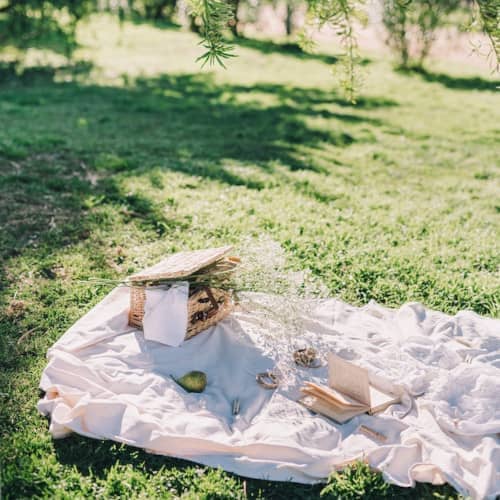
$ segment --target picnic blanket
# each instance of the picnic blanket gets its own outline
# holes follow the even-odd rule
[[[268,348],[270,335],[255,308],[237,310],[216,326],[175,348],[144,339],[143,333],[127,325],[129,289],[119,286],[67,331],[48,351],[48,364],[43,373],[40,386],[45,393],[37,408],[50,418],[50,431],[56,439],[74,432],[93,438],[109,439],[145,449],[153,453],[179,457],[254,478],[311,483],[325,480],[332,471],[360,458],[382,473],[388,482],[409,487],[417,481],[452,484],[460,493],[478,498],[493,498],[500,493],[500,320],[484,318],[467,311],[451,316],[427,309],[418,303],[409,303],[394,311],[372,302],[360,309],[333,298],[309,303],[300,340],[322,352],[331,351],[403,386],[404,399],[378,415],[362,415],[341,426],[298,405],[299,388],[305,380],[325,383],[328,368],[292,368],[277,390],[265,390],[256,383],[255,374],[275,367],[277,352]],[[172,379],[192,370],[202,370],[208,375],[208,386],[202,394],[187,393]],[[270,302],[270,296],[249,293],[242,299],[254,304]],[[386,437],[385,442],[361,431],[362,424]],[[240,401],[240,416],[233,417],[230,406],[237,397]]]

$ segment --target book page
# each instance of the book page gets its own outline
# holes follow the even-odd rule
[[[305,386],[302,390],[306,393],[311,394],[328,402],[337,406],[347,408],[362,408],[369,409],[369,407],[350,397],[330,387],[322,386],[306,381]]]
[[[365,369],[343,359],[333,353],[329,353],[328,360],[329,386],[349,396],[367,406],[371,408],[370,395],[370,389],[368,373]]]
[[[307,408],[317,413],[319,413],[327,417],[332,419],[341,424],[354,417],[365,412],[363,409],[353,409],[349,410],[336,408],[325,403],[322,400],[311,395],[307,395],[297,401]]]
[[[375,413],[383,410],[392,404],[399,403],[400,401],[400,397],[401,396],[384,392],[377,388],[371,385],[370,388],[371,408],[371,412]]]

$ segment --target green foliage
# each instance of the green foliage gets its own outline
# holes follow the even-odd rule
[[[5,0],[0,5],[0,46],[8,43],[23,48],[28,47],[36,40],[44,40],[52,48],[62,44],[68,56],[75,47],[75,32],[77,21],[96,9],[97,0]]]
[[[129,167],[129,163],[126,158],[123,158],[115,154],[111,153],[102,153],[97,156],[94,166],[96,170],[102,170],[112,172],[125,171]]]
[[[223,60],[234,56],[233,51],[234,47],[225,40],[224,33],[234,21],[234,5],[226,0],[189,0],[189,4],[192,16],[201,18],[202,22],[202,27],[200,31],[202,38],[201,44],[207,51],[197,59],[202,61],[202,65],[208,64],[212,66],[217,63],[224,67]]]
[[[383,0],[383,21],[388,34],[387,43],[399,56],[401,66],[407,67],[409,59],[409,43],[407,30],[409,25],[407,7],[411,4],[411,0]]]
[[[357,499],[370,500],[397,499],[399,500],[417,498],[420,500],[433,500],[440,499],[445,500],[458,499],[463,498],[458,495],[449,487],[436,488],[428,484],[419,484],[416,490],[408,488],[397,488],[386,483],[381,474],[372,470],[366,463],[360,461],[348,466],[340,471],[335,472],[329,477],[327,485],[322,489],[319,496],[328,500],[359,500]]]
[[[171,21],[175,14],[177,6],[177,0],[129,0],[129,7],[134,14],[140,18],[150,20],[159,21],[164,20]]]
[[[496,60],[496,69],[498,70],[500,63],[500,4],[499,0],[477,0],[484,29],[490,38],[492,47],[491,52]]]
[[[387,43],[398,56],[401,67],[406,68],[411,66],[422,67],[424,61],[428,54],[434,40],[436,29],[443,24],[445,17],[461,6],[461,0],[383,0],[383,20],[387,33]]]
[[[369,500],[374,499],[387,498],[391,487],[385,482],[381,475],[372,471],[367,464],[360,462],[360,463],[348,466],[340,473],[338,471],[330,476],[328,483],[323,489],[320,494],[321,498],[331,499],[354,500],[361,498]]]
[[[358,93],[360,85],[360,76],[358,71],[360,60],[356,35],[355,34],[355,23],[360,21],[363,25],[367,22],[367,18],[363,8],[364,0],[308,0],[308,17],[310,25],[316,25],[320,28],[327,25],[334,29],[340,40],[345,52],[342,54],[339,75],[339,81],[340,87],[351,102],[355,104],[355,98]],[[304,48],[309,48],[308,43],[304,44],[304,37],[300,40]]]

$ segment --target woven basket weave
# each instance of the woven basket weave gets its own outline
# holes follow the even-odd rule
[[[129,319],[129,325],[141,329],[146,299],[146,288],[148,284],[154,284],[161,280],[179,278],[187,278],[197,271],[223,259],[233,247],[225,247],[189,252],[177,253],[153,266],[129,278],[131,285]],[[199,287],[190,291],[188,302],[188,322],[185,340],[189,339],[217,323],[229,314],[234,306],[230,293],[224,290],[208,287]]]

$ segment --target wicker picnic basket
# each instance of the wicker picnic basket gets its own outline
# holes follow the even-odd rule
[[[238,263],[239,259],[227,256],[232,249],[231,245],[225,247],[177,253],[161,261],[157,264],[129,277],[130,289],[129,325],[141,329],[146,298],[146,287],[155,286],[169,280],[190,281],[190,276],[207,276],[222,271],[231,271]],[[185,340],[189,339],[217,323],[229,314],[233,307],[233,302],[229,291],[210,286],[190,285],[188,304],[188,325]]]

